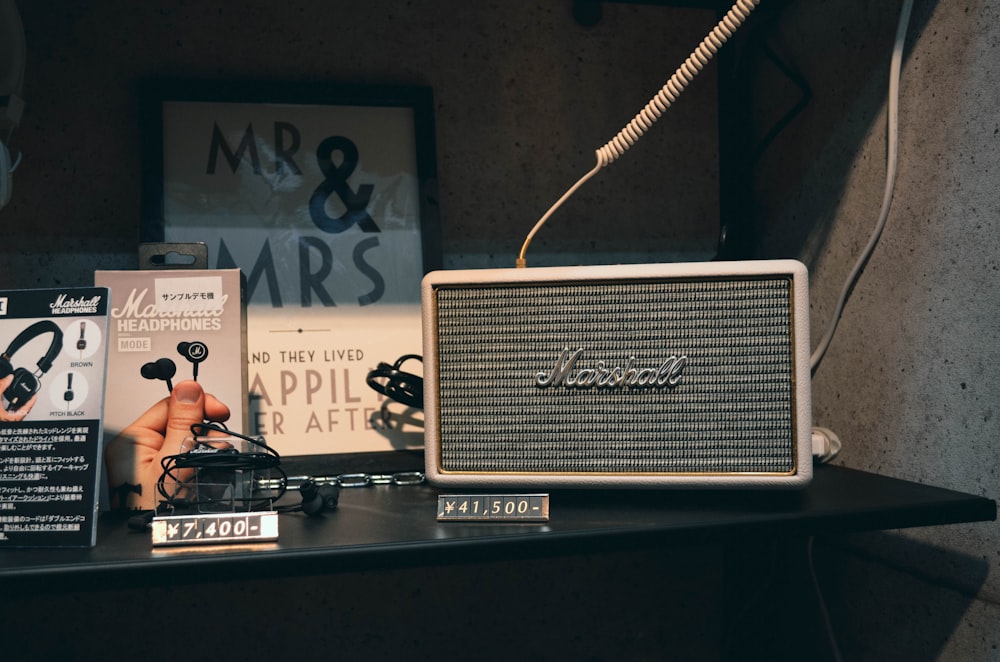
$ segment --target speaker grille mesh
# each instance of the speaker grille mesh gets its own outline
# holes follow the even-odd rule
[[[587,282],[443,286],[436,290],[440,467],[445,472],[721,474],[738,473],[787,473],[795,470],[794,382],[791,278],[769,277],[734,280]],[[675,388],[538,388],[534,379],[540,371],[551,372],[564,349],[583,350],[574,368],[595,368],[600,360],[608,367],[619,366],[635,356],[634,366],[656,368],[673,355],[687,357],[680,381]]]

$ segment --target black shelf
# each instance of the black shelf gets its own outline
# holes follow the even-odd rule
[[[97,546],[84,549],[8,549],[0,551],[0,585],[11,591],[30,584],[35,589],[71,590],[89,586],[109,586],[121,582],[155,584],[256,577],[273,577],[574,554],[698,542],[743,540],[757,536],[805,536],[995,520],[997,503],[986,498],[836,466],[818,467],[813,483],[802,492],[640,491],[552,491],[550,522],[543,524],[439,522],[435,518],[439,488],[432,486],[380,486],[342,490],[339,510],[317,519],[298,514],[281,515],[279,542],[218,547],[151,548],[149,533],[129,530],[122,515],[106,514],[101,519]]]

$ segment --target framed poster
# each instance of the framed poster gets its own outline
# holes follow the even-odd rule
[[[210,268],[241,268],[246,278],[250,428],[243,433],[262,436],[285,457],[420,449],[423,443],[422,414],[387,400],[365,384],[368,370],[421,350],[419,282],[425,272],[440,267],[440,231],[435,191],[435,157],[432,94],[426,87],[371,87],[253,82],[158,80],[144,84],[141,96],[143,127],[143,242],[204,242],[208,246]]]

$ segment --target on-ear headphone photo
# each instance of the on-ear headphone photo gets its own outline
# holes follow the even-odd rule
[[[79,326],[80,330],[79,338],[77,341],[76,348],[81,351],[85,350],[87,348],[86,329],[86,321],[81,321]]]
[[[63,348],[63,333],[59,326],[48,319],[33,323],[17,335],[0,355],[0,379],[13,374],[12,383],[4,390],[3,396],[8,402],[7,411],[15,411],[23,406],[41,387],[40,377],[50,370],[54,361]],[[12,357],[22,348],[35,338],[49,333],[53,335],[46,352],[37,362],[37,371],[32,371],[23,367],[13,367]]]

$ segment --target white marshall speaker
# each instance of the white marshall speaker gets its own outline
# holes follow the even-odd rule
[[[438,485],[478,487],[753,488],[802,488],[812,478],[808,306],[808,277],[805,265],[793,260],[442,271],[429,273],[423,280],[425,451],[427,478]]]

